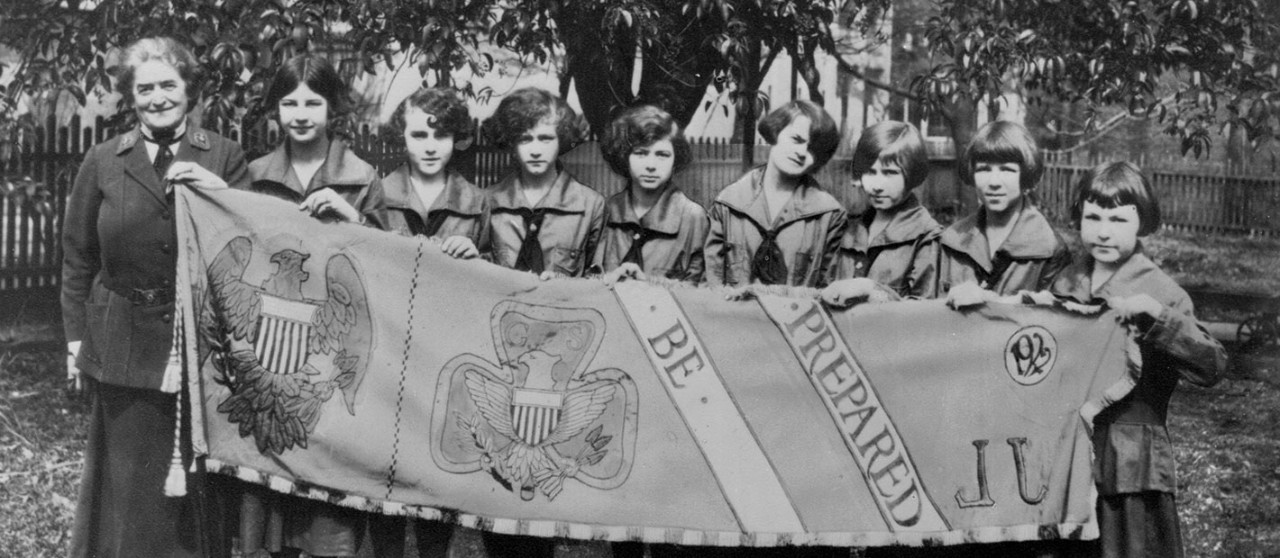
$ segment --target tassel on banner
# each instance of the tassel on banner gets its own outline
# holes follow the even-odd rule
[[[164,494],[169,497],[186,497],[186,475],[182,464],[181,447],[181,427],[183,419],[183,409],[181,391],[182,386],[183,326],[184,319],[180,305],[175,307],[173,342],[161,386],[161,391],[176,394],[173,448],[168,474],[165,481]]]

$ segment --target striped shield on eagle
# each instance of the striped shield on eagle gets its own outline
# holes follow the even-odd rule
[[[511,414],[516,433],[529,445],[538,445],[554,432],[560,421],[565,394],[559,392],[514,388],[512,392]]]
[[[264,294],[262,298],[262,309],[259,319],[256,338],[254,342],[254,351],[263,367],[274,374],[296,374],[306,361],[308,341],[311,333],[311,322],[319,306]]]

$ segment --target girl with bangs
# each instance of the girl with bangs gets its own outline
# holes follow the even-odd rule
[[[831,294],[843,290],[856,290],[853,279],[866,278],[902,296],[927,296],[934,287],[937,255],[937,241],[942,229],[918,199],[914,191],[928,177],[929,163],[923,140],[914,126],[903,122],[885,121],[866,128],[856,145],[852,161],[853,177],[867,195],[870,208],[858,218],[849,220],[831,270],[831,283],[823,297],[837,305],[850,302],[857,297]]]
[[[1169,401],[1181,378],[1203,387],[1217,383],[1226,366],[1224,349],[1196,320],[1191,299],[1179,285],[1143,254],[1140,238],[1160,229],[1160,212],[1153,190],[1139,169],[1131,163],[1108,163],[1089,170],[1081,180],[1072,213],[1086,252],[1059,275],[1052,287],[1054,294],[1083,303],[1105,301],[1120,317],[1137,329],[1142,368],[1133,391],[1095,417],[1093,434],[1100,554],[1104,558],[1152,556],[1182,558],[1183,550],[1176,506],[1176,477],[1171,440],[1166,426]]]
[[[386,228],[385,207],[381,184],[376,169],[358,157],[339,136],[340,124],[350,111],[351,103],[347,86],[329,61],[321,56],[308,54],[295,57],[285,62],[275,75],[265,95],[264,105],[274,112],[285,139],[274,151],[250,163],[253,191],[300,203],[298,208],[324,221],[354,222],[377,228]]]
[[[703,246],[709,225],[705,209],[685,196],[673,183],[671,176],[687,167],[691,159],[691,148],[670,114],[654,106],[639,106],[625,111],[614,120],[605,132],[601,148],[604,159],[615,173],[628,178],[627,187],[607,200],[605,209],[606,226],[594,259],[594,265],[599,271],[634,277],[659,277],[695,283],[701,282],[704,271]]]
[[[584,275],[593,256],[603,228],[604,214],[604,197],[572,177],[559,163],[559,158],[581,140],[580,117],[562,99],[542,89],[522,88],[505,97],[488,123],[499,147],[510,150],[518,168],[489,189],[490,217],[490,248],[494,263],[513,269],[532,272],[545,277],[554,276],[578,277]]]
[[[983,289],[1005,296],[1024,290],[1034,291],[1046,289],[1071,258],[1061,238],[1029,198],[1043,171],[1042,159],[1035,141],[1023,126],[1012,122],[994,121],[980,128],[960,159],[960,171],[963,181],[974,185],[981,207],[977,212],[953,224],[942,233],[937,285],[930,296],[959,296],[963,302],[980,296]]]
[[[471,145],[473,125],[467,106],[454,90],[443,88],[420,89],[400,104],[392,119],[390,127],[395,135],[403,137],[406,155],[406,163],[382,179],[387,207],[388,228],[407,236],[424,236],[439,239],[444,252],[456,258],[472,258],[479,255],[479,247],[488,245],[488,202],[484,192],[453,169],[450,164],[456,151],[467,149]]]
[[[1209,387],[1219,381],[1227,363],[1224,349],[1195,318],[1193,304],[1184,290],[1143,253],[1140,238],[1158,230],[1161,212],[1149,183],[1137,167],[1129,163],[1107,163],[1093,168],[1081,179],[1071,213],[1086,251],[1061,272],[1048,290],[1055,296],[1084,304],[1107,304],[1118,319],[1132,326],[1141,356],[1141,370],[1131,391],[1093,418],[1094,478],[1098,490],[1097,511],[1099,538],[1096,542],[1057,541],[1040,543],[1040,549],[1054,549],[1054,555],[1084,555],[1111,558],[1145,557],[1180,558],[1184,555],[1176,506],[1176,477],[1173,446],[1167,429],[1168,405],[1180,379]],[[988,292],[983,300],[966,301],[960,307],[976,306],[1000,298]]]
[[[758,131],[771,146],[766,164],[753,170],[721,191],[709,211],[711,224],[705,247],[707,282],[713,285],[745,286],[754,283],[817,287],[825,282],[827,269],[834,256],[847,220],[846,211],[832,195],[824,191],[812,176],[833,156],[839,142],[839,133],[835,123],[825,110],[810,101],[795,100],[770,113],[759,124]]]

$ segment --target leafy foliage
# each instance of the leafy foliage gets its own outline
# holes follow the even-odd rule
[[[1215,127],[1235,126],[1244,129],[1255,146],[1277,137],[1280,121],[1280,83],[1277,79],[1277,8],[1269,3],[1264,11],[1257,0],[1041,0],[1009,1],[941,0],[925,31],[936,62],[928,73],[916,77],[911,87],[938,107],[985,99],[998,112],[997,100],[1011,80],[1021,85],[1031,103],[1050,101],[1083,102],[1089,107],[1121,106],[1134,116],[1156,117],[1166,132],[1181,138],[1183,152],[1207,153]]]
[[[495,63],[480,47],[487,42],[508,49],[530,64],[558,61],[563,93],[574,83],[588,120],[598,131],[616,108],[642,102],[662,105],[687,124],[709,85],[726,94],[739,108],[747,131],[767,102],[758,95],[760,81],[778,53],[789,54],[813,96],[819,96],[816,53],[841,53],[832,25],[853,27],[872,38],[892,0],[96,0],[17,0],[0,5],[0,41],[19,50],[22,60],[4,97],[11,105],[24,94],[47,102],[68,94],[83,102],[90,93],[111,91],[112,54],[143,35],[169,34],[189,41],[206,71],[205,117],[222,122],[263,114],[257,103],[263,86],[280,59],[301,51],[326,50],[334,54],[349,78],[405,56],[414,63],[425,82],[453,84],[483,99],[493,91],[473,90],[468,76],[484,75]],[[1081,102],[1091,107],[1122,106],[1131,114],[1158,118],[1167,132],[1181,138],[1184,151],[1205,153],[1216,127],[1233,126],[1257,146],[1280,135],[1280,85],[1275,74],[1280,40],[1280,6],[1252,0],[938,0],[923,29],[934,64],[912,82],[912,91],[957,123],[972,115],[972,105],[985,101],[998,110],[997,98],[1012,86],[1023,91],[1031,102]],[[859,76],[858,69],[842,59],[842,66]],[[633,71],[640,66],[638,84],[633,88]]]
[[[834,48],[830,29],[841,4],[835,0],[374,0],[68,0],[59,1],[23,0],[0,7],[0,41],[19,49],[22,59],[13,87],[4,94],[13,101],[25,94],[49,102],[66,93],[83,103],[89,94],[111,91],[112,55],[141,36],[170,35],[189,41],[205,70],[205,116],[219,122],[262,113],[257,98],[279,60],[300,51],[327,49],[338,56],[342,69],[352,76],[359,71],[372,72],[402,54],[412,59],[425,82],[451,84],[457,75],[484,75],[494,60],[479,49],[485,41],[510,50],[529,62],[544,64],[563,54],[562,87],[575,80],[589,120],[599,130],[614,109],[644,101],[664,105],[684,123],[692,117],[708,85],[714,85],[744,107],[754,110],[759,81],[776,53],[788,52],[799,62],[802,77],[816,92],[815,52]],[[880,13],[888,8],[889,0],[857,0],[855,9]],[[632,91],[632,74],[638,59],[642,68],[638,90]],[[468,79],[454,84],[474,95],[487,96],[493,92],[472,90]]]

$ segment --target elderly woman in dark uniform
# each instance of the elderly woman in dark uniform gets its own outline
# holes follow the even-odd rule
[[[176,232],[172,188],[176,185],[205,188],[248,187],[248,169],[239,145],[197,127],[187,116],[197,92],[197,64],[191,52],[170,38],[145,38],[125,49],[118,88],[137,115],[138,127],[94,147],[86,155],[75,180],[64,220],[62,306],[68,349],[68,375],[78,384],[82,381],[93,399],[84,472],[72,535],[70,556],[104,558],[204,556],[193,497],[166,497],[165,484],[175,446],[177,394],[172,376],[165,382],[174,341],[174,283],[176,271]]]

